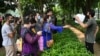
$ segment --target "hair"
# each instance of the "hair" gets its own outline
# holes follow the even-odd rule
[[[30,20],[31,24],[37,23],[36,22],[35,18],[31,18]]]
[[[27,18],[24,18],[24,24],[29,24],[30,22],[29,18],[25,17]]]
[[[95,11],[92,9],[91,9],[88,11],[91,16],[94,17],[95,15]]]
[[[6,20],[7,20],[9,16],[13,16],[10,14],[5,14],[5,16]]]
[[[42,23],[47,22],[47,19],[50,17],[47,15],[45,16],[44,17],[44,22]]]
[[[20,18],[16,17],[14,17],[14,18],[16,24],[18,20],[19,21]]]
[[[54,11],[51,9],[47,9],[46,14],[51,11]]]

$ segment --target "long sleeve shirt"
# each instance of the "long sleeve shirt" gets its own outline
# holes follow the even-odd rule
[[[50,30],[56,30],[58,32],[62,32],[63,31],[63,27],[61,26],[55,26],[54,24],[50,23],[45,23],[43,26],[43,30],[42,31],[44,32],[42,32],[44,43],[43,41],[44,45],[44,49],[45,47],[47,50],[47,46],[46,42],[52,39],[52,31]]]
[[[38,40],[40,36],[36,35],[35,36],[30,34],[28,31],[25,35],[25,37],[23,39],[23,44],[22,51],[22,55],[23,55],[27,54],[25,55],[30,54],[34,54],[34,56],[37,56],[37,53],[39,49],[38,42]]]

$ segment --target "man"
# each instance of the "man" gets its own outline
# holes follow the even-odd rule
[[[80,21],[78,16],[75,16],[75,18],[80,25],[81,27],[86,28],[85,37],[85,39],[86,49],[92,53],[93,54],[94,53],[93,46],[95,42],[96,35],[98,31],[98,27],[96,21],[94,17],[95,13],[95,11],[91,9],[91,11],[90,9],[87,13],[88,18],[89,18],[86,24],[82,22],[81,23],[81,19]]]
[[[15,50],[14,43],[15,45],[14,40],[14,33],[12,27],[10,25],[12,22],[13,21],[12,16],[11,14],[6,14],[5,16],[5,20],[6,20],[2,28],[2,32],[0,33],[2,33],[3,43],[2,44],[5,48],[6,52],[6,56],[17,56],[15,54]]]

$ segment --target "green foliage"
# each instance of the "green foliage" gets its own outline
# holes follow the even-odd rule
[[[5,56],[5,49],[4,48],[0,48],[0,56]]]
[[[79,13],[82,8],[82,12],[85,13],[86,11],[87,10],[91,8],[94,8],[98,6],[98,2],[100,2],[100,0],[73,0],[75,1],[71,0],[59,0],[59,3],[65,14],[69,13],[73,14],[74,13]]]
[[[77,38],[76,35],[73,34],[75,33],[71,33],[73,32],[68,29],[66,29],[66,31],[65,29],[63,33],[60,33],[54,34],[53,39],[54,37],[54,42],[55,42],[54,46],[48,50],[45,51],[42,56],[91,56],[91,54],[86,51],[84,44],[80,43]]]
[[[43,11],[43,7],[44,3],[48,8],[50,8],[54,7],[57,0],[20,0],[21,7],[24,12],[30,10],[32,11],[33,9],[33,12],[35,8],[35,12],[36,11],[42,12]]]

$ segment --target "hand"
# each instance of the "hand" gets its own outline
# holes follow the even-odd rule
[[[68,25],[64,25],[66,26],[63,26],[63,28],[70,28],[72,26]]]
[[[74,16],[75,20],[79,22],[81,22],[78,16]]]
[[[38,31],[37,34],[38,35],[42,35],[42,31]]]

